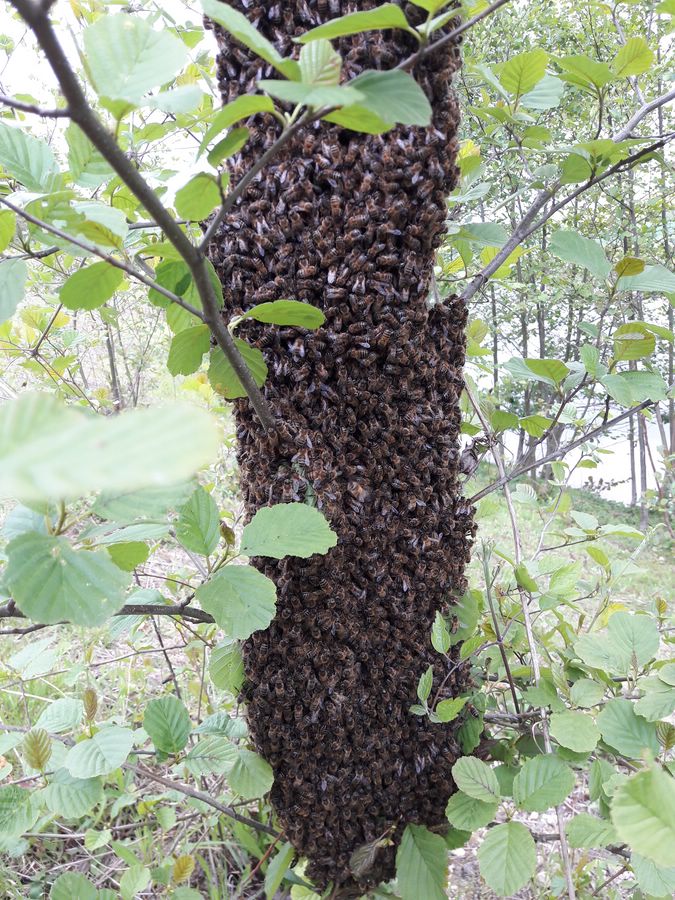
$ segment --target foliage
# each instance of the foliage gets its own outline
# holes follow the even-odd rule
[[[373,29],[401,28],[422,48],[455,14],[444,1],[413,0],[430,15],[415,29],[396,3],[339,18],[300,37],[298,60],[284,59],[245,18],[215,0],[203,8],[272,67],[258,94],[215,108],[211,42],[179,0],[158,12],[109,13],[97,0],[81,0],[49,14],[72,28],[82,54],[79,75],[108,136],[100,145],[72,95],[49,97],[45,68],[35,98],[23,71],[36,48],[16,16],[1,23],[11,87],[0,129],[0,375],[0,496],[4,499],[0,584],[5,631],[0,736],[0,885],[3,895],[67,897],[132,897],[144,891],[180,900],[283,889],[295,897],[315,897],[291,846],[279,836],[267,801],[273,772],[250,748],[237,700],[243,674],[237,642],[266,627],[274,616],[275,585],[240,556],[308,557],[332,547],[337,538],[316,508],[294,503],[269,508],[241,528],[227,446],[232,432],[224,399],[251,397],[269,376],[262,355],[236,334],[241,318],[218,328],[219,288],[205,259],[198,220],[238,200],[229,182],[228,160],[248,139],[247,116],[264,110],[284,122],[284,134],[319,117],[369,134],[430,121],[429,101],[408,71],[375,72],[346,85],[331,39]],[[672,548],[673,356],[672,168],[667,153],[672,139],[672,4],[638,1],[629,5],[513,3],[487,28],[470,30],[459,92],[465,116],[460,185],[450,198],[448,232],[438,258],[432,303],[458,293],[469,302],[467,389],[463,396],[467,492],[477,504],[481,535],[466,596],[433,626],[432,645],[446,660],[459,642],[476,688],[449,700],[426,671],[410,714],[461,724],[462,758],[455,767],[447,836],[409,824],[397,853],[398,882],[376,895],[444,897],[448,854],[480,830],[478,871],[496,895],[511,896],[536,876],[557,896],[669,895],[672,889],[675,676],[665,557]],[[597,442],[612,425],[628,423],[637,446],[634,480],[640,517],[573,490],[574,479],[599,467],[607,451]],[[322,313],[289,298],[248,313],[259,321],[315,329]],[[386,833],[351,861],[364,870],[389,838]],[[66,850],[86,872],[57,872]],[[649,444],[650,421],[661,430],[662,459]],[[471,756],[488,733],[490,761]],[[158,657],[166,664],[167,683],[156,677]],[[463,9],[465,19],[485,9],[480,2]],[[43,14],[27,23],[39,38]],[[650,459],[657,488],[647,487]]]

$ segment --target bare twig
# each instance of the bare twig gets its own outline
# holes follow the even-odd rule
[[[532,463],[518,468],[509,473],[502,476],[496,481],[487,486],[470,498],[469,502],[474,503],[517,478],[534,469],[565,456],[570,452],[602,434],[621,422],[646,409],[657,406],[659,401],[649,401],[644,401],[638,405],[627,410],[610,420],[603,423],[580,437],[548,454]],[[670,385],[669,392],[674,387]]]
[[[176,791],[206,804],[232,819],[248,826],[257,831],[265,833],[277,838],[279,834],[274,828],[249,817],[239,814],[230,806],[224,804],[207,794],[182,783],[159,775],[143,767],[126,764],[124,768],[164,786],[168,789]]]
[[[60,238],[99,258],[115,268],[119,269],[178,305],[199,319],[204,320],[202,312],[127,263],[120,260],[102,250],[96,245],[77,237],[71,235],[55,226],[40,219],[3,197],[0,197],[0,203],[7,207],[23,219],[48,233]],[[59,248],[50,248],[50,255]]]
[[[34,104],[27,103],[8,96],[4,94],[0,94],[0,104],[7,106],[18,111],[37,115],[44,118],[69,118],[71,114],[69,108],[59,109],[47,109]]]

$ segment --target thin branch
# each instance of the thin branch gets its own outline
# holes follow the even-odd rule
[[[651,112],[665,105],[675,99],[675,87],[673,89],[645,104],[631,117],[622,129],[613,136],[613,140],[617,142],[630,137],[635,127]]]
[[[0,203],[28,222],[55,236],[67,241],[74,245],[106,262],[110,265],[121,270],[145,285],[161,294],[193,315],[203,321],[204,319],[203,313],[166,288],[133,267],[102,250],[94,244],[70,235],[61,229],[34,216],[3,197],[0,197]],[[59,248],[49,248],[51,253]]]
[[[127,764],[124,768],[164,786],[168,789],[176,791],[206,804],[232,819],[248,826],[255,830],[277,838],[280,834],[275,829],[256,820],[239,814],[231,807],[221,803],[210,795],[177,781],[163,777],[143,767]]]
[[[624,412],[571,442],[560,447],[530,464],[522,466],[503,476],[471,497],[468,502],[474,503],[517,478],[532,470],[562,457],[632,416],[644,410],[657,406],[659,401],[647,400],[636,406],[626,410]],[[668,390],[672,390],[675,385],[671,385]]]
[[[539,686],[541,678],[541,670],[539,656],[530,613],[528,594],[518,585],[525,631],[530,654],[530,662],[535,686]],[[562,864],[567,888],[568,900],[577,900],[561,804],[555,807]],[[491,452],[501,478],[506,479],[506,471],[502,455],[487,422],[483,416],[477,401],[467,383],[465,389],[469,399],[484,427],[491,446]],[[520,564],[523,558],[521,539],[517,518],[507,479],[504,483],[503,490],[510,522],[514,545],[514,556],[516,565]],[[552,747],[546,710],[543,707],[540,711],[540,720],[546,753],[552,753]]]
[[[59,109],[49,109],[41,107],[37,105],[24,102],[0,93],[0,103],[13,109],[23,112],[37,115],[44,118],[69,118],[71,115],[69,108]]]
[[[407,70],[412,68],[426,56],[457,40],[462,34],[509,2],[511,0],[497,0],[482,11],[466,21],[450,32],[437,40],[430,43],[409,57],[397,66],[397,68]]]
[[[211,615],[198,608],[187,606],[176,606],[133,604],[129,604],[122,607],[114,616],[163,616],[184,618],[198,623],[213,624],[215,620]],[[0,607],[0,619],[23,619],[27,618],[16,606],[13,600]],[[27,628],[0,632],[0,634],[25,634],[51,626],[42,624],[35,624]],[[54,624],[69,624],[65,622],[53,623]]]

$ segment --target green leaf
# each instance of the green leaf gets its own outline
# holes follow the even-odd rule
[[[48,193],[57,189],[60,175],[57,163],[51,148],[45,142],[34,137],[21,128],[13,127],[0,121],[0,163],[9,175],[29,191],[40,193]]]
[[[600,278],[607,278],[611,270],[611,265],[607,259],[604,251],[599,242],[584,237],[572,230],[557,230],[552,236],[549,249],[554,255],[564,260],[581,266],[587,269],[593,274]]]
[[[419,900],[423,897],[427,900],[446,900],[446,890],[448,875],[448,855],[445,843],[441,836],[432,833],[422,826],[409,824],[406,827],[396,855],[396,872],[398,889],[402,900]]]
[[[400,7],[393,3],[385,3],[373,10],[356,12],[334,19],[311,30],[297,38],[298,42],[302,44],[321,39],[331,40],[335,38],[370,31],[397,28],[407,31],[413,31]]]
[[[342,66],[342,61],[340,56],[333,48],[328,40],[318,40],[301,47],[299,62],[302,82],[309,84],[324,85],[339,85]]]
[[[551,715],[550,726],[551,734],[560,745],[576,752],[583,753],[594,749],[600,737],[600,732],[590,716],[576,711],[567,711]]]
[[[188,113],[197,110],[204,100],[205,94],[196,84],[184,84],[170,90],[160,92],[152,96],[148,96],[143,99],[142,105],[157,109],[167,113],[174,114]]]
[[[458,790],[450,798],[446,808],[446,815],[451,824],[458,829],[472,831],[485,826],[494,820],[498,807],[498,800],[488,801],[490,802],[475,799]]]
[[[430,695],[433,683],[433,667],[429,666],[419,679],[417,689],[417,696],[421,703],[425,703],[429,696]]]
[[[570,696],[572,703],[577,706],[586,708],[590,708],[598,704],[604,696],[605,688],[602,684],[587,678],[581,678],[572,685]]]
[[[658,629],[655,621],[651,616],[638,614],[633,615],[626,612],[620,611],[613,614],[609,620],[608,627],[608,634],[612,647],[616,648],[630,664],[640,666],[645,664],[655,657],[658,652],[660,640]]]
[[[654,724],[647,721],[636,713],[632,701],[618,698],[608,702],[598,715],[597,722],[604,741],[620,753],[629,758],[639,759],[647,749],[656,756],[659,748]]]
[[[436,707],[435,712],[440,722],[447,723],[454,720],[459,714],[467,703],[467,698],[455,698],[441,701]]]
[[[67,539],[29,532],[13,540],[7,547],[8,560],[5,580],[20,610],[33,621],[43,624],[53,624],[64,621],[87,626],[100,625],[123,606],[125,589],[128,583],[128,576],[120,571],[104,552],[74,551]]]
[[[114,544],[107,547],[109,555],[117,567],[126,572],[132,572],[139,566],[146,562],[150,554],[150,549],[145,543],[138,541],[132,541]]]
[[[614,79],[615,75],[607,64],[599,62],[583,55],[571,55],[557,60],[558,65],[563,69],[565,73],[562,78],[575,86],[587,88],[593,86],[599,90]]]
[[[250,130],[246,127],[239,127],[241,128],[232,129],[225,138],[218,142],[208,154],[207,158],[210,165],[217,167],[223,160],[227,159],[237,153],[244,147],[248,140],[250,135]]]
[[[337,106],[342,107],[361,102],[363,98],[360,92],[349,85],[326,86],[322,85],[309,85],[298,82],[279,80],[269,80],[265,79],[258,82],[259,88],[279,100],[296,105],[302,105],[315,108]]]
[[[73,310],[90,310],[100,307],[113,296],[124,280],[124,272],[104,261],[101,261],[79,269],[65,281],[59,292],[59,299],[66,308]]]
[[[242,95],[226,105],[216,113],[203,139],[200,149],[200,155],[204,152],[205,148],[213,138],[236,122],[262,112],[273,112],[275,108],[273,103],[269,97],[262,96]]]
[[[0,262],[0,324],[13,316],[16,311],[18,305],[24,296],[26,282],[28,275],[28,269],[25,261],[20,259],[13,259]]]
[[[99,778],[75,778],[64,768],[60,768],[51,776],[50,783],[40,792],[49,811],[55,815],[61,816],[67,819],[77,819],[86,815],[105,798],[102,783]]]
[[[267,794],[271,788],[274,780],[272,768],[264,759],[257,754],[247,749],[242,749],[238,751],[236,759],[228,775],[228,782],[231,789],[244,799],[255,799],[260,798]]]
[[[103,15],[85,29],[83,38],[86,56],[86,67],[91,81],[99,95],[110,100],[121,100],[133,105],[138,105],[143,95],[153,88],[171,81],[187,61],[187,50],[183,42],[166,30],[155,30],[143,17],[120,15]]]
[[[244,679],[244,671],[241,650],[238,643],[234,641],[228,640],[218,644],[211,653],[209,661],[209,675],[215,687],[225,690],[236,696],[242,687]]]
[[[442,615],[437,611],[435,617],[434,624],[432,629],[431,640],[432,645],[437,652],[445,655],[451,646],[451,637]]]
[[[672,865],[675,842],[675,780],[655,764],[648,768],[633,775],[617,788],[612,799],[611,818],[620,840],[626,842],[632,850],[650,860],[659,866],[668,867]]]
[[[362,95],[358,104],[386,122],[422,126],[427,126],[431,123],[432,109],[424,91],[408,73],[401,70],[394,69],[386,71],[365,71],[349,83]]]
[[[553,359],[524,359],[525,366],[540,380],[551,385],[556,385],[562,382],[569,374],[570,370],[565,364],[559,360]]]
[[[310,304],[289,300],[279,300],[259,304],[248,311],[241,317],[242,320],[252,318],[259,322],[274,324],[281,326],[291,326],[312,329],[319,328],[326,320],[323,312]]]
[[[478,850],[479,867],[481,875],[488,885],[500,896],[512,896],[524,886],[536,872],[536,851],[534,841],[528,829],[520,823],[512,821],[489,830]]]
[[[135,410],[112,417],[90,416],[63,405],[52,395],[26,393],[0,407],[0,498],[14,497],[38,501],[50,498],[78,498],[95,489],[121,492],[150,487],[171,486],[189,477],[216,457],[220,441],[220,433],[213,419],[203,410],[186,404],[173,403],[171,407]]]
[[[76,124],[72,121],[66,130],[66,139],[68,146],[68,163],[69,173],[77,185],[87,188],[96,188],[113,176],[113,171],[105,159]]]
[[[622,406],[633,406],[633,394],[630,385],[623,374],[608,374],[601,378],[600,382],[607,392],[609,396]]]
[[[292,844],[287,842],[281,846],[268,865],[264,883],[266,900],[272,900],[281,884],[295,856],[296,852]]]
[[[516,97],[520,97],[532,90],[545,75],[548,61],[548,55],[541,47],[514,56],[501,66],[498,73],[499,79],[504,89]]]
[[[623,275],[617,282],[617,289],[623,291],[637,291],[662,293],[675,291],[675,274],[663,266],[646,266],[641,273],[633,275]]]
[[[574,774],[570,767],[555,755],[548,754],[535,757],[527,761],[514,779],[513,788],[513,797],[518,806],[529,812],[542,812],[561,803],[573,790],[575,782]]]
[[[641,678],[637,684],[641,690],[646,692],[644,696],[635,703],[635,711],[638,715],[650,722],[668,718],[675,709],[675,688],[665,683],[656,677]]]
[[[221,192],[218,182],[212,175],[205,173],[200,173],[195,176],[185,185],[177,191],[175,199],[175,207],[179,216],[188,220],[199,221],[207,218],[215,208],[221,204]]]
[[[83,704],[81,700],[73,698],[61,698],[50,703],[41,713],[36,723],[36,727],[41,728],[51,734],[61,734],[75,730],[81,722],[83,714]]]
[[[185,759],[185,765],[192,774],[198,777],[202,775],[213,774],[227,774],[235,763],[237,756],[237,748],[228,740],[218,736],[207,736],[199,741],[190,751]]]
[[[220,348],[216,348],[211,352],[208,376],[213,389],[228,399],[234,399],[246,396],[246,392],[240,382],[232,367]],[[257,385],[261,388],[267,377],[268,370],[262,352],[239,338],[235,338],[234,342],[247,365]]]
[[[183,297],[194,288],[191,272],[184,260],[165,260],[158,265],[155,271],[155,282],[160,286],[179,296]],[[165,309],[170,306],[172,301],[154,289],[150,289],[148,297],[149,301],[154,305]]]
[[[639,667],[651,660],[657,653],[659,645],[659,635],[654,621],[648,616],[634,615],[621,611],[613,614],[609,620],[606,633],[593,633],[584,635],[575,642],[575,651],[586,664],[595,668],[607,671],[611,674],[625,674],[635,665]]]
[[[208,556],[212,554],[220,541],[220,522],[218,508],[212,496],[199,486],[188,501],[179,511],[179,518],[176,524],[176,536],[181,545],[190,551],[203,556]]]
[[[546,74],[531,91],[530,90],[521,98],[520,106],[530,110],[543,111],[558,107],[564,93],[565,85],[558,77]],[[538,133],[530,128],[528,137],[530,141],[536,141]],[[545,139],[549,139],[545,128],[542,133]],[[533,125],[533,129],[538,127]]]
[[[245,16],[225,3],[218,0],[202,0],[202,6],[206,15],[221,26],[238,41],[243,44],[256,55],[272,65],[289,79],[296,79],[299,75],[299,66],[295,61],[282,58],[272,43],[265,38]]]
[[[289,556],[308,558],[315,554],[322,554],[337,545],[337,536],[331,528],[324,515],[317,509],[302,503],[283,503],[259,509],[242,533],[240,552],[248,557],[265,556],[279,559]]]
[[[634,276],[642,273],[645,268],[645,264],[643,260],[639,258],[629,256],[625,256],[614,268],[618,278]]]
[[[0,788],[0,839],[6,837],[18,837],[30,829],[38,818],[39,810],[34,793],[30,790],[13,785]]]
[[[524,563],[520,563],[515,567],[514,572],[517,584],[526,591],[532,593],[536,593],[538,590],[537,582],[533,579]]]
[[[151,877],[150,870],[146,867],[140,864],[131,866],[122,876],[120,880],[120,893],[123,900],[131,900],[139,893],[146,890],[149,886],[151,882]]]
[[[125,762],[134,745],[134,732],[129,729],[116,726],[108,726],[97,733],[91,738],[83,741],[70,748],[65,758],[64,766],[74,778],[88,779],[101,775],[108,775]]]
[[[574,848],[587,848],[587,849],[604,847],[617,841],[616,833],[610,822],[585,813],[580,813],[570,820],[566,826],[570,846]]]
[[[617,360],[637,360],[651,355],[656,347],[655,335],[645,326],[640,323],[634,322],[622,324],[613,333],[614,349],[614,355]]]
[[[151,700],[146,706],[143,722],[143,727],[151,739],[156,750],[166,754],[177,754],[186,746],[192,728],[189,714],[183,702],[177,697],[169,695],[161,698]]]
[[[631,867],[638,881],[638,885],[644,893],[652,897],[671,897],[675,892],[675,866],[661,867],[637,853],[632,853],[631,858]]]
[[[167,367],[171,375],[191,375],[200,368],[204,355],[210,351],[210,331],[208,325],[198,325],[193,327],[189,327],[175,334],[172,340],[167,361]]]
[[[643,74],[650,69],[654,60],[654,54],[644,37],[631,37],[619,50],[611,63],[611,67],[617,76],[624,78]]]
[[[212,579],[197,590],[196,597],[205,611],[209,612],[230,637],[238,639],[247,639],[253,632],[267,628],[274,617],[276,608],[276,589],[273,582],[255,569],[249,566],[230,565],[217,572]]]
[[[459,790],[471,797],[486,802],[491,802],[500,799],[500,792],[497,778],[492,768],[482,761],[474,757],[461,757],[452,768],[453,779]]]
[[[12,210],[6,209],[0,209],[0,253],[4,253],[7,248],[15,236],[16,228],[16,215]]]
[[[50,900],[97,900],[98,893],[95,887],[82,875],[76,872],[68,872],[59,876],[53,884],[50,891]]]

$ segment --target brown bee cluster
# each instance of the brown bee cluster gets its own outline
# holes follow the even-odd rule
[[[383,135],[362,135],[325,122],[309,126],[254,179],[241,203],[228,215],[209,251],[224,288],[226,316],[238,315],[260,302],[288,298],[313,304],[326,314],[325,326],[314,332],[249,323],[244,337],[263,350],[271,373],[264,391],[280,427],[266,436],[247,401],[236,403],[242,488],[248,514],[268,504],[292,501],[316,503],[340,536],[338,546],[325,557],[255,561],[278,586],[278,614],[268,630],[256,633],[245,645],[248,717],[255,745],[274,768],[273,802],[289,840],[312,861],[308,873],[320,887],[332,881],[347,895],[393,875],[396,842],[408,822],[440,826],[452,787],[451,768],[459,754],[455,726],[434,724],[410,713],[419,676],[432,664],[435,687],[445,680],[444,697],[465,690],[469,673],[456,657],[445,662],[430,646],[434,614],[465,588],[464,570],[473,537],[472,510],[461,500],[458,473],[465,310],[458,300],[431,307],[427,303],[435,251],[444,232],[447,193],[456,185],[458,107],[449,84],[460,63],[458,47],[447,46],[424,59],[414,72],[435,110],[429,128],[399,127]],[[291,38],[335,16],[378,5],[377,1],[294,0],[269,6],[249,0],[233,2],[286,56],[298,51]],[[391,68],[416,51],[415,39],[399,31],[347,37],[338,42],[347,79],[366,69]],[[220,87],[225,101],[256,90],[256,81],[275,72],[218,28]],[[259,114],[249,120],[250,140],[230,166],[234,185],[281,133],[275,118]],[[350,856],[358,848],[392,832],[395,840],[378,852],[371,870],[357,878],[350,870]],[[423,11],[403,3],[412,21]]]

